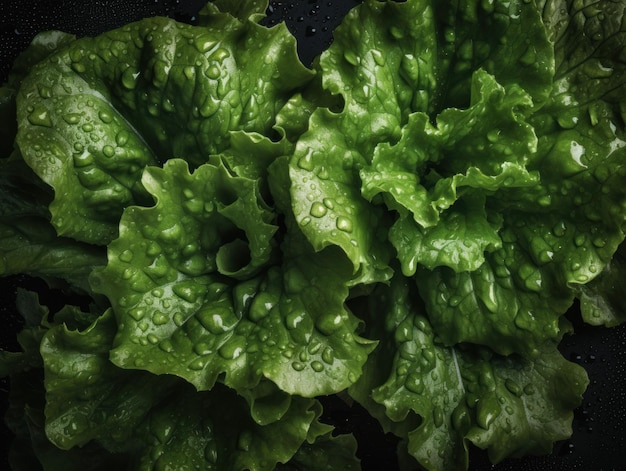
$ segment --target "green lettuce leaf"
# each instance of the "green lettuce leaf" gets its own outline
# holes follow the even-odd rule
[[[18,89],[23,78],[27,76],[35,65],[45,59],[56,51],[72,43],[76,38],[76,36],[59,30],[41,31],[33,37],[27,48],[18,55],[11,68],[7,83],[8,86],[16,90]]]
[[[278,463],[275,471],[323,471],[356,470],[361,469],[359,461],[355,456],[357,445],[356,441],[353,436],[344,434],[336,436],[327,435],[319,438],[312,444],[306,443],[302,445],[296,454],[290,461],[285,464]]]
[[[0,275],[26,274],[30,276],[37,276],[51,281],[64,280],[80,290],[89,291],[87,278],[93,269],[106,263],[105,253],[99,248],[71,239],[58,236],[49,221],[47,206],[51,198],[50,190],[38,178],[16,153],[12,157],[0,160]]]
[[[313,74],[297,60],[294,40],[284,25],[269,29],[250,21],[240,21],[229,15],[215,12],[205,18],[202,26],[190,26],[163,18],[147,19],[93,38],[83,38],[70,43],[34,66],[19,88],[17,102],[19,128],[17,141],[25,160],[55,191],[55,198],[50,207],[53,224],[59,234],[95,244],[105,244],[117,235],[117,224],[123,208],[136,202],[145,202],[147,196],[139,181],[143,168],[173,158],[184,158],[195,166],[207,161],[209,156],[229,148],[229,131],[240,130],[270,135],[278,112],[298,88],[306,84]]]
[[[531,126],[525,122],[524,114],[533,102],[521,88],[513,87],[506,91],[493,77],[480,69],[473,77],[472,104],[467,110],[449,108],[437,116],[436,126],[431,125],[426,115],[421,113],[411,115],[399,141],[393,145],[382,143],[376,148],[371,165],[363,168],[360,172],[363,196],[371,201],[381,193],[388,209],[398,211],[399,217],[390,230],[389,237],[397,252],[405,274],[413,274],[419,264],[428,268],[447,266],[456,271],[469,271],[477,269],[484,262],[484,253],[502,247],[498,233],[501,223],[500,213],[485,208],[485,197],[500,198],[497,191],[501,188],[520,187],[525,189],[537,185],[537,176],[529,173],[525,167],[536,148],[537,139]]]
[[[288,396],[278,404],[281,413],[269,420],[261,421],[249,412],[276,409],[275,396],[267,395],[267,388],[249,392],[249,396],[257,396],[251,405],[228,388],[218,385],[209,392],[198,393],[189,385],[172,376],[157,376],[149,373],[120,369],[109,361],[108,355],[116,330],[115,320],[109,310],[87,329],[76,331],[60,325],[50,330],[43,339],[41,351],[44,362],[46,393],[46,435],[58,448],[65,449],[86,445],[94,440],[110,452],[127,454],[136,464],[135,469],[151,469],[155,466],[175,466],[179,463],[193,464],[205,469],[272,469],[276,462],[289,460],[308,435],[309,425],[320,413],[313,400]]]
[[[585,322],[591,325],[603,325],[607,327],[613,327],[621,324],[626,321],[626,300],[622,292],[622,281],[626,260],[626,246],[622,243],[613,257],[600,274],[590,282],[579,286],[580,309]]]
[[[355,334],[360,323],[343,307],[348,294],[347,281],[352,277],[348,265],[330,251],[316,254],[296,232],[282,240],[283,260],[274,257],[279,242],[273,238],[277,227],[271,224],[275,216],[261,200],[255,180],[231,175],[224,166],[202,165],[191,175],[184,161],[171,160],[162,168],[147,168],[143,183],[158,201],[154,207],[128,207],[122,219],[120,237],[109,245],[109,264],[92,277],[94,289],[108,296],[114,308],[119,328],[112,354],[113,362],[124,368],[140,368],[159,374],[173,374],[183,377],[200,389],[211,389],[221,375],[224,383],[240,391],[255,387],[262,377],[270,378],[284,391],[309,397],[339,391],[353,382],[373,345]]]
[[[10,460],[15,469],[88,469],[359,469],[355,439],[321,422],[322,405],[315,396],[348,393],[400,440],[399,458],[406,465],[430,470],[467,469],[471,446],[485,448],[494,464],[508,457],[550,452],[553,443],[571,436],[572,411],[579,406],[588,379],[582,368],[563,359],[556,346],[573,329],[564,315],[578,298],[584,322],[612,327],[625,320],[623,296],[626,216],[625,5],[619,1],[536,0],[488,1],[366,0],[347,14],[330,47],[307,70],[297,58],[295,40],[284,26],[262,27],[266,0],[214,1],[202,9],[195,27],[160,17],[144,20],[90,39],[53,31],[37,36],[0,92],[0,275],[27,274],[93,296],[89,311],[71,305],[51,313],[32,292],[18,291],[17,305],[25,320],[17,352],[0,351],[0,376],[8,376],[13,388],[6,420],[17,437]]]
[[[572,410],[579,405],[588,380],[583,368],[567,361],[560,355],[554,343],[544,343],[540,356],[531,360],[516,355],[500,356],[486,348],[460,344],[452,348],[441,345],[416,298],[409,278],[394,277],[391,286],[378,291],[367,320],[369,334],[380,340],[380,346],[369,359],[363,377],[349,390],[352,396],[363,403],[385,428],[407,439],[408,452],[427,470],[467,469],[469,442],[488,450],[493,463],[507,456],[519,456],[530,453],[548,453],[554,442],[568,437],[571,433]]]
[[[437,112],[449,107],[465,107],[469,102],[471,77],[476,70],[483,69],[496,77],[497,81],[505,86],[520,85],[528,92],[536,104],[542,103],[551,91],[555,67],[555,53],[543,23],[541,13],[533,1],[515,0],[508,2],[473,0],[447,0],[433,3],[434,15],[437,24],[438,70]]]
[[[110,310],[84,331],[71,330],[65,325],[59,325],[47,332],[41,343],[41,353],[44,363],[46,398],[46,436],[59,448],[65,450],[86,444],[95,438],[107,449],[113,452],[127,451],[136,439],[135,430],[144,421],[150,410],[170,393],[174,384],[174,378],[157,377],[148,373],[132,373],[115,367],[108,358],[112,340],[116,330],[112,314]],[[123,417],[123,426],[117,421],[115,417]]]

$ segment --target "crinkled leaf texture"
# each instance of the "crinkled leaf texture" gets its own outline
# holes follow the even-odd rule
[[[0,160],[0,275],[5,276],[17,274],[24,274],[41,277],[52,281],[61,279],[67,281],[75,288],[88,291],[89,287],[87,279],[93,268],[106,263],[105,253],[102,249],[64,237],[58,237],[50,222],[47,206],[51,198],[50,191],[15,152],[12,156]]]
[[[626,321],[626,298],[622,295],[623,277],[626,260],[626,247],[622,242],[613,258],[600,275],[588,283],[580,286],[580,300],[583,319],[591,325],[603,325],[611,328]]]
[[[327,451],[333,464],[341,463],[356,470],[355,443],[348,437],[334,439],[330,437],[331,427],[317,422],[322,408],[318,401],[284,393],[267,380],[241,395],[220,383],[210,391],[197,392],[189,383],[170,375],[157,376],[147,372],[122,369],[109,362],[109,353],[116,331],[116,323],[111,309],[100,315],[83,312],[72,306],[66,306],[50,320],[33,292],[24,296],[20,309],[30,322],[21,334],[24,362],[10,373],[16,392],[23,391],[19,399],[13,398],[9,423],[21,439],[25,439],[45,469],[105,469],[114,464],[125,469],[148,469],[194,465],[202,469],[230,469],[273,470],[278,463],[287,463],[285,469],[301,466],[310,466],[314,458]],[[28,455],[15,446],[11,461],[18,466],[29,466]],[[83,459],[97,460],[86,468]]]
[[[349,14],[337,32],[337,39],[321,58],[318,66],[325,89],[343,99],[341,110],[317,109],[289,162],[294,217],[315,248],[338,246],[354,264],[357,283],[389,280],[393,258],[398,258],[403,274],[415,277],[435,331],[448,346],[465,341],[485,345],[502,354],[536,355],[544,341],[560,339],[560,318],[573,303],[579,287],[591,281],[607,266],[624,237],[624,164],[624,133],[619,100],[613,89],[623,87],[623,62],[608,53],[620,49],[624,38],[611,19],[610,34],[594,39],[582,34],[582,16],[574,11],[570,30],[541,19],[546,13],[531,2],[485,3],[438,2],[432,9],[428,2],[412,0],[405,2],[366,2]],[[582,59],[570,70],[563,66],[562,40],[584,37],[575,51]],[[612,64],[597,85],[609,84],[604,95],[595,89],[577,86],[579,81],[599,74],[598,64]],[[381,60],[375,52],[382,46],[395,52]],[[418,15],[419,23],[401,28],[406,17]],[[590,66],[583,63],[588,53],[595,57]],[[435,54],[430,36],[442,47]],[[598,43],[600,50],[591,49],[585,41]],[[438,73],[450,80],[434,80]]]
[[[601,0],[586,6],[575,0],[364,1],[347,15],[331,46],[308,71],[297,59],[295,41],[284,25],[268,29],[259,25],[267,1],[217,1],[204,8],[195,27],[156,17],[92,38],[77,39],[55,31],[38,37],[17,64],[9,85],[0,90],[0,121],[18,121],[17,146],[2,147],[0,187],[0,273],[26,273],[63,282],[110,302],[89,313],[70,306],[50,317],[33,296],[19,294],[27,326],[18,338],[24,352],[0,352],[0,375],[10,375],[15,388],[8,422],[47,469],[81,469],[84,459],[111,469],[129,463],[137,470],[193,465],[203,469],[346,469],[358,467],[353,437],[332,437],[330,427],[318,422],[322,407],[313,397],[346,390],[401,440],[402,452],[428,470],[467,469],[470,444],[487,449],[494,463],[508,456],[549,452],[554,442],[569,437],[572,414],[588,381],[583,369],[562,358],[555,346],[572,328],[563,316],[578,296],[584,321],[608,326],[623,322],[624,238],[626,198],[624,2]]]
[[[567,438],[571,433],[572,410],[579,405],[588,380],[584,368],[565,360],[551,342],[544,343],[541,354],[533,360],[515,355],[501,356],[487,348],[468,345],[446,347],[439,342],[416,297],[410,280],[396,277],[390,287],[382,287],[372,296],[379,301],[371,303],[367,333],[380,340],[380,347],[371,355],[362,377],[350,390],[353,397],[364,404],[386,429],[406,438],[409,454],[428,470],[467,469],[469,442],[488,450],[493,463],[509,456],[520,456],[530,453],[546,453],[551,450],[553,442]]]
[[[208,392],[197,392],[188,384],[173,376],[161,376],[118,368],[109,361],[108,354],[117,328],[110,310],[83,331],[73,331],[61,324],[46,332],[41,348],[44,365],[46,392],[46,435],[62,450],[85,444],[93,440],[113,453],[126,453],[136,464],[136,469],[153,469],[157,467],[176,467],[179,462],[205,469],[229,469],[272,470],[277,462],[289,461],[304,441],[310,437],[309,427],[321,412],[316,400],[281,394],[272,384],[265,383],[248,392],[246,400],[224,385],[218,385]]]
[[[248,19],[244,20],[210,9],[200,26],[191,26],[163,18],[146,19],[92,38],[84,38],[71,42],[37,64],[21,83],[17,96],[18,130],[17,142],[26,161],[56,192],[51,206],[52,222],[59,234],[95,244],[105,244],[115,237],[122,209],[130,204],[145,201],[146,195],[139,181],[143,168],[173,158],[184,158],[195,166],[207,161],[208,157],[229,147],[229,131],[241,130],[270,135],[278,112],[292,95],[309,81],[312,74],[298,61],[294,39],[283,25],[268,29]]]
[[[157,199],[154,207],[130,207],[125,211],[120,227],[120,237],[109,245],[109,264],[92,277],[93,287],[110,298],[119,326],[111,359],[122,368],[140,368],[159,374],[173,374],[183,377],[200,389],[211,389],[220,376],[226,384],[240,391],[253,387],[264,377],[274,381],[283,391],[308,397],[340,391],[355,381],[368,354],[375,345],[355,334],[360,322],[344,307],[351,273],[348,263],[331,251],[315,253],[297,231],[287,234],[281,243],[282,259],[274,255],[280,246],[273,236],[277,228],[272,223],[276,215],[263,203],[255,180],[232,175],[224,165],[203,164],[191,174],[185,161],[169,160],[163,169],[147,168],[142,183]]]

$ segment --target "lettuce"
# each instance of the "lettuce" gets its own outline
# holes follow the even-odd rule
[[[585,7],[576,1],[365,1],[350,11],[335,32],[333,44],[308,67],[299,61],[295,40],[284,24],[269,28],[262,25],[268,2],[246,0],[207,3],[194,26],[163,18],[149,18],[87,39],[56,32],[42,33],[21,56],[1,94],[0,119],[6,123],[0,165],[0,274],[34,276],[89,301],[50,313],[33,293],[20,292],[18,307],[25,320],[17,352],[0,351],[0,375],[11,377],[12,395],[7,421],[17,436],[12,457],[15,468],[78,469],[87,459],[93,469],[339,469],[358,469],[357,443],[351,435],[337,434],[324,414],[324,395],[357,401],[389,432],[399,437],[403,464],[431,470],[468,469],[471,446],[486,449],[494,464],[508,457],[549,453],[554,443],[572,435],[571,420],[589,381],[583,368],[560,355],[559,343],[574,330],[566,313],[578,302],[586,324],[616,326],[625,320],[623,300],[626,154],[623,4],[604,0]]]

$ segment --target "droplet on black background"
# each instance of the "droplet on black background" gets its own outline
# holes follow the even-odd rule
[[[19,53],[26,48],[34,36],[41,31],[56,29],[79,36],[93,36],[105,31],[145,17],[162,15],[189,22],[206,2],[205,0],[163,0],[145,1],[111,0],[88,1],[84,0],[11,0],[3,5],[0,27],[0,80],[4,82],[12,64]]]

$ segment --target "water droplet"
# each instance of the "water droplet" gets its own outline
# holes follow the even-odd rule
[[[443,409],[439,406],[434,406],[433,411],[433,422],[436,427],[441,427],[444,423],[444,416]]]
[[[534,327],[536,321],[534,316],[531,312],[524,310],[520,310],[515,317],[514,320],[515,325],[521,329],[528,330],[532,330]]]
[[[180,312],[176,312],[173,316],[173,320],[176,326],[180,327],[183,326],[186,321],[186,317]]]
[[[308,353],[312,355],[316,355],[321,349],[322,348],[322,344],[316,341],[312,341],[307,348]]]
[[[313,149],[309,148],[306,153],[306,154],[302,156],[299,158],[297,163],[298,167],[302,169],[307,171],[311,171],[314,169],[313,156],[314,152]]]
[[[105,145],[102,149],[102,152],[106,157],[110,158],[114,156],[115,154],[115,149],[113,146],[109,145]]]
[[[132,250],[128,249],[126,249],[120,253],[118,257],[121,262],[127,263],[132,261],[134,254]]]
[[[343,216],[339,216],[336,221],[336,226],[339,230],[350,233],[353,229],[352,221],[349,219]]]
[[[306,350],[301,350],[298,356],[301,362],[305,362],[308,361],[309,356]]]
[[[304,370],[306,366],[304,363],[298,361],[294,361],[291,365],[294,370],[299,372]]]
[[[213,334],[218,335],[222,334],[231,330],[236,326],[239,320],[230,307],[225,307],[213,305],[206,305],[197,312],[195,316],[203,327]]]
[[[125,146],[128,142],[130,138],[130,136],[129,132],[125,130],[122,130],[117,133],[115,138],[116,142],[117,145],[121,147]]]
[[[211,36],[207,34],[203,34],[196,37],[193,42],[195,46],[200,53],[204,54],[208,52],[219,44],[217,40],[216,40]]]
[[[375,49],[371,51],[371,53],[375,63],[379,66],[383,67],[386,63],[386,60],[384,54],[380,51]]]
[[[580,247],[584,245],[585,244],[587,239],[585,234],[577,234],[574,239],[574,243],[576,247]]]
[[[601,248],[605,247],[606,243],[606,241],[604,238],[600,237],[595,237],[592,241],[593,245],[597,248]]]
[[[453,428],[464,433],[467,429],[469,425],[471,420],[467,410],[461,403],[452,412],[451,420]]]
[[[175,223],[168,228],[164,229],[159,232],[159,238],[165,242],[175,242],[179,241],[182,237],[184,232],[181,225],[177,223]]]
[[[331,335],[339,329],[343,324],[343,319],[340,313],[331,314],[333,313],[329,313],[319,317],[316,322],[316,328],[323,334],[327,336]]]
[[[311,207],[310,211],[310,215],[315,217],[318,218],[322,217],[327,214],[327,209],[325,205],[322,203],[318,202],[314,202]]]
[[[421,354],[422,352],[422,356],[426,363],[426,366],[433,367],[435,367],[434,366],[436,362],[436,356],[433,350],[432,350],[425,348],[423,348]]]
[[[174,351],[174,347],[172,343],[169,339],[164,339],[166,340],[162,340],[159,344],[159,349],[166,353],[171,353]]]
[[[343,55],[344,59],[350,64],[354,66],[356,66],[360,63],[360,59],[359,58],[355,52],[350,50],[346,50]]]
[[[419,64],[417,58],[412,54],[406,54],[401,58],[400,70],[402,77],[408,82],[412,84],[416,83],[419,77]]]
[[[424,392],[425,388],[421,375],[417,372],[413,372],[406,377],[405,384],[406,389],[413,393],[417,394],[421,394]]]
[[[64,121],[68,124],[73,125],[77,124],[80,120],[82,116],[78,113],[67,113],[62,116],[62,117]]]
[[[204,451],[204,457],[209,463],[216,464],[218,460],[218,452],[217,445],[216,441],[211,439],[206,443]]]
[[[314,361],[312,362],[311,363],[311,368],[316,372],[322,372],[324,369],[324,365],[322,362],[318,361]]]
[[[83,63],[79,62],[76,62],[71,64],[71,66],[74,71],[80,74],[85,72],[86,71],[86,67]]]
[[[330,365],[334,364],[334,354],[333,350],[329,347],[326,347],[322,352],[321,357],[324,362]]]
[[[245,338],[239,336],[235,336],[229,340],[226,344],[219,348],[218,352],[221,357],[227,360],[233,360],[238,358],[245,352],[246,342]]]
[[[214,63],[209,66],[206,71],[206,75],[209,79],[216,80],[221,76],[221,71],[218,65]]]
[[[253,322],[257,322],[266,317],[275,305],[277,301],[274,296],[266,292],[261,292],[256,295],[251,303],[249,311],[248,316]]]
[[[509,378],[507,378],[505,382],[505,385],[506,389],[514,395],[518,397],[522,396],[522,389],[520,385],[513,380]]]
[[[183,282],[173,286],[172,291],[178,296],[185,301],[189,303],[194,303],[200,296],[202,291],[201,287],[192,282]]]
[[[487,138],[490,142],[494,143],[498,141],[501,133],[502,132],[498,129],[491,129],[487,134]]]
[[[190,370],[199,371],[203,369],[206,365],[208,363],[208,359],[205,357],[200,357],[190,362],[188,366]]]
[[[48,109],[43,107],[38,107],[33,109],[28,116],[28,121],[33,125],[47,127],[52,127],[52,122],[50,118],[48,113]]]
[[[453,307],[457,307],[460,303],[462,299],[461,296],[456,295],[452,295],[448,300],[448,306]]]
[[[121,75],[120,79],[123,86],[128,90],[134,90],[137,85],[137,79],[140,74],[138,71],[136,71],[129,66]]]
[[[155,325],[159,326],[164,325],[168,323],[170,319],[169,318],[166,314],[158,310],[155,310],[152,316],[152,321]]]
[[[398,343],[404,343],[413,340],[413,328],[411,320],[404,320],[398,327],[395,332],[395,341]]]
[[[294,330],[298,328],[299,324],[307,317],[307,313],[300,311],[292,311],[287,315],[285,319],[285,323],[288,329]]]
[[[476,407],[476,420],[478,425],[482,428],[486,430],[488,429],[500,412],[499,406],[493,399],[486,398],[479,401]]]
[[[200,356],[205,356],[211,354],[213,350],[212,351],[211,345],[206,342],[196,342],[198,343],[194,344],[193,349],[194,353],[195,353]]]
[[[564,223],[560,222],[553,227],[551,231],[553,235],[557,237],[561,237],[565,235],[566,231],[566,227]]]
[[[142,308],[138,307],[129,310],[128,313],[134,320],[138,322],[139,321],[143,318],[145,314],[145,310]]]

